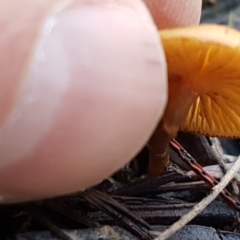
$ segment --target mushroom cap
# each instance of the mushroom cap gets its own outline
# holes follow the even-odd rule
[[[165,52],[168,66],[169,88],[171,92],[171,84],[177,84],[181,88],[189,88],[196,96],[188,112],[185,120],[180,129],[184,131],[210,136],[234,138],[240,137],[240,32],[225,26],[215,25],[206,25],[208,24],[194,27],[164,30],[159,32],[161,37]],[[183,98],[188,98],[187,92]],[[177,104],[176,109],[182,107]],[[177,90],[176,93],[170,95],[178,94]]]

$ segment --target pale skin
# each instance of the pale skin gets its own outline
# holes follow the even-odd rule
[[[146,0],[147,8],[141,0],[72,0],[53,0],[49,1],[37,0],[0,1],[0,142],[0,203],[12,202],[44,198],[70,193],[92,186],[110,175],[132,159],[148,140],[163,114],[167,98],[167,78],[165,58],[156,28],[196,25],[200,22],[201,0],[172,0]]]

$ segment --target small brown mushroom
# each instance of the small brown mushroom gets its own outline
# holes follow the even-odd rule
[[[167,106],[164,114],[156,130],[148,143],[149,153],[149,173],[153,175],[162,173],[169,162],[169,142],[177,133],[179,129],[198,134],[218,137],[235,138],[240,136],[240,32],[224,26],[214,25],[200,25],[200,26],[167,30],[160,31],[160,33],[166,56],[168,66],[169,96]]]

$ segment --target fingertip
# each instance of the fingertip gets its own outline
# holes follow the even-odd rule
[[[178,27],[191,25],[195,25],[199,24],[201,12],[202,0],[177,0],[179,1],[173,0],[145,0],[145,2],[149,9],[151,13],[155,23],[159,29]]]

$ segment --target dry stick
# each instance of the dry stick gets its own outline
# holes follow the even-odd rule
[[[215,150],[219,156],[217,159],[218,162],[220,167],[222,170],[224,174],[226,174],[228,170],[227,169],[226,164],[223,158],[223,150],[221,149],[219,139],[215,138],[212,138],[213,145],[215,149]],[[233,189],[234,194],[237,195],[239,194],[239,189],[237,184],[237,180],[235,176],[232,180],[231,185]]]
[[[210,204],[219,194],[229,183],[234,176],[236,174],[240,167],[240,155],[234,164],[231,168],[216,186],[212,188],[212,192],[205,198],[202,201],[195,205],[191,211],[182,217],[176,222],[166,230],[158,235],[159,236],[153,240],[163,240],[167,239],[174,234],[183,227],[194,218]]]

